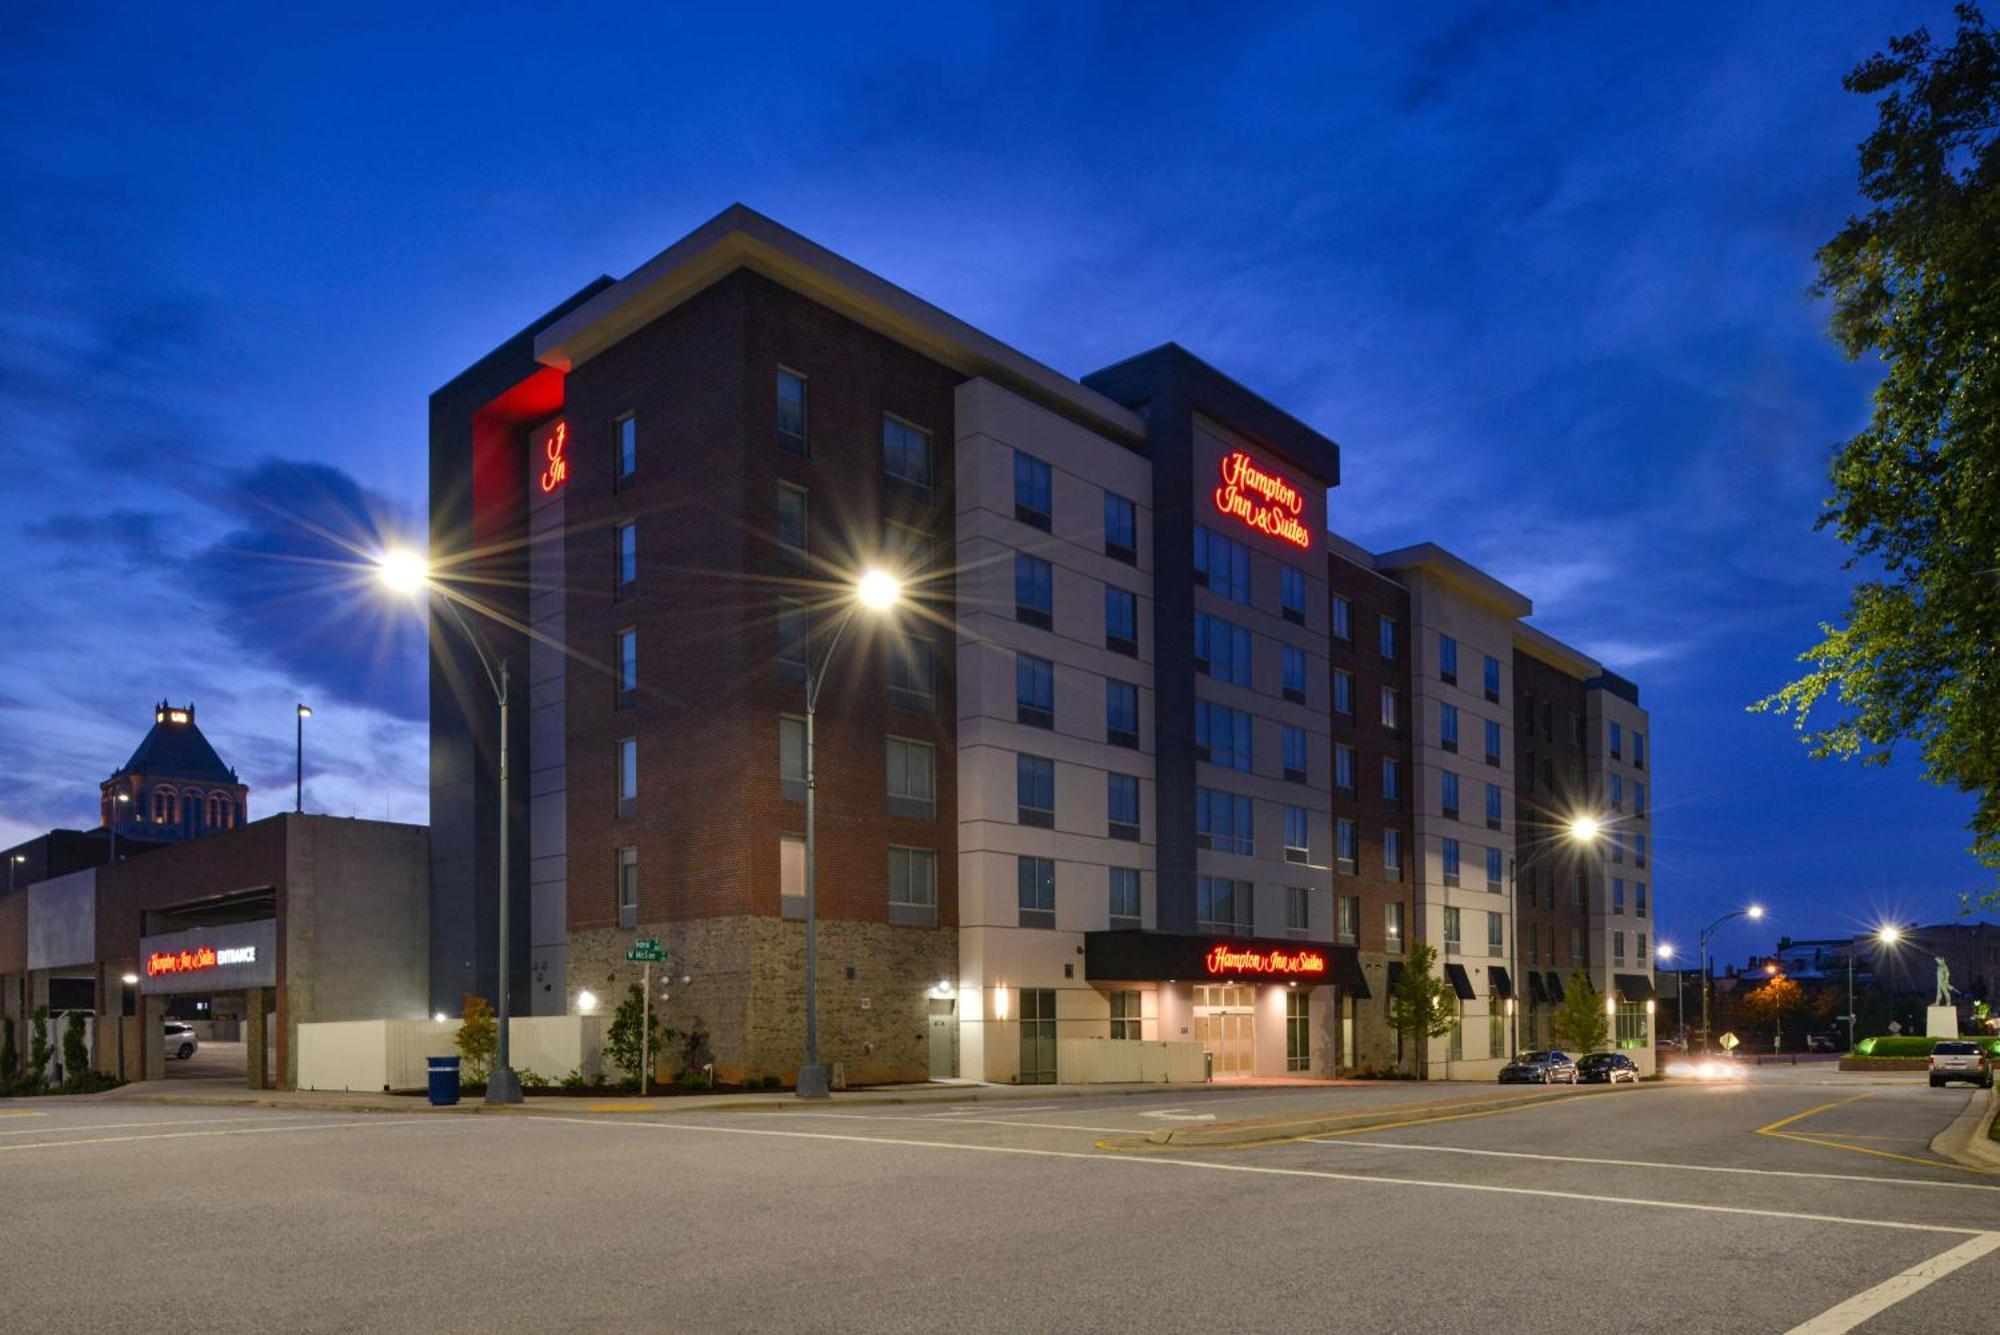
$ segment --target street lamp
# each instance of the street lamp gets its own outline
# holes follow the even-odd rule
[[[1741,916],[1754,921],[1763,919],[1765,909],[1753,903],[1745,908],[1724,914],[1702,929],[1699,935],[1702,1000],[1702,1022],[1704,1038],[1704,1052],[1711,1051],[1712,1041],[1710,1014],[1710,985],[1709,942],[1718,927]]]
[[[303,722],[313,714],[312,708],[303,703],[299,703],[296,708],[297,725],[295,812],[303,813]]]
[[[842,612],[830,638],[826,653],[815,669],[810,651],[807,655],[804,731],[805,826],[805,917],[806,1023],[804,1060],[796,1076],[795,1093],[798,1098],[826,1098],[829,1094],[827,1072],[820,1060],[817,1033],[815,779],[815,723],[817,699],[842,634],[852,616],[854,604],[880,616],[892,611],[901,599],[902,583],[896,576],[876,566],[863,572],[852,588],[852,604]]]
[[[16,869],[27,862],[26,854],[16,853],[10,856],[8,866],[8,887],[10,894],[16,887]]]
[[[1856,1008],[1854,986],[1854,949],[1851,943],[1847,955],[1847,986],[1849,1006],[1846,1018],[1849,1030],[1849,1053],[1853,1053],[1855,1044]],[[1875,941],[1883,945],[1894,945],[1900,940],[1901,931],[1893,926],[1885,926],[1878,929],[1874,936]]]
[[[1686,1049],[1685,1010],[1684,999],[1684,973],[1676,967],[1677,1020],[1682,1050]],[[1661,943],[1656,949],[1656,957],[1663,961],[1671,962],[1675,955],[1674,947],[1667,943]]]
[[[107,828],[109,849],[108,863],[114,864],[117,860],[116,851],[116,828],[119,804],[129,804],[131,799],[129,794],[123,792],[113,793]]]
[[[509,855],[509,664],[503,655],[496,669],[484,645],[449,593],[440,590],[439,601],[476,655],[495,694],[498,708],[498,803],[499,849],[497,892],[498,942],[496,1001],[497,1045],[484,1100],[488,1104],[517,1104],[523,1101],[520,1083],[510,1064],[509,925],[508,869]],[[383,552],[377,559],[377,576],[385,586],[396,593],[411,596],[432,591],[434,587],[427,561],[415,552],[400,549]]]
[[[122,988],[120,1010],[117,1018],[118,1022],[117,1049],[120,1080],[126,1078],[124,1033],[125,1029],[124,1019],[132,1013],[130,990],[138,984],[139,976],[134,972],[126,972],[121,977]]]
[[[1552,824],[1562,838],[1574,844],[1588,845],[1594,843],[1602,829],[1602,822],[1588,814],[1573,814]],[[1542,850],[1538,848],[1530,848],[1518,867],[1514,858],[1508,860],[1509,881],[1518,914],[1518,870],[1531,866]],[[1519,1029],[1518,1011],[1510,1000],[1509,1009],[1510,1051],[1519,1051]],[[1519,965],[1519,933],[1517,929],[1515,937],[1517,969]]]

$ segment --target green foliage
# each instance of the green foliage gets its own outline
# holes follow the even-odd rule
[[[463,1081],[467,1085],[483,1085],[489,1077],[497,1050],[498,1036],[497,1020],[489,1003],[481,997],[467,993],[463,1002],[461,1022],[455,1041],[461,1060]]]
[[[61,1041],[62,1064],[65,1080],[80,1079],[91,1072],[88,1048],[84,1038],[85,1021],[84,1015],[78,1011],[71,1011],[66,1018]]]
[[[30,1088],[40,1088],[46,1083],[49,1065],[54,1054],[49,1041],[49,1007],[45,1004],[36,1007],[32,1017],[29,1059],[24,1081]]]
[[[517,1081],[524,1090],[543,1090],[551,1087],[552,1083],[548,1078],[530,1069],[517,1070]]]
[[[1855,1045],[1855,1055],[1863,1057],[1889,1058],[1908,1057],[1928,1058],[1939,1039],[1926,1036],[1900,1035],[1861,1038]],[[2000,1057],[2000,1040],[1968,1035],[1962,1037],[1982,1043],[1993,1056]]]
[[[583,1090],[589,1087],[579,1068],[571,1068],[573,1069],[560,1080],[560,1087],[565,1090],[578,1091]]]
[[[662,1027],[657,1007],[647,1016],[643,989],[636,983],[630,985],[606,1029],[605,1052],[626,1074],[633,1087],[638,1087],[644,1061],[646,1033],[650,1029],[650,1049],[656,1060],[664,1044],[679,1036],[677,1032]]]
[[[1391,1028],[1404,1039],[1405,1051],[1414,1055],[1414,1068],[1419,1074],[1428,1066],[1428,1041],[1449,1033],[1458,1020],[1457,997],[1445,979],[1433,972],[1437,957],[1433,947],[1419,943],[1411,946],[1399,979],[1388,1000],[1388,1017]]]
[[[1800,657],[1812,670],[1751,708],[1789,714],[1814,755],[1886,765],[1897,742],[1915,744],[1931,781],[1976,795],[1972,852],[2000,871],[2000,377],[1993,374],[2000,335],[2000,92],[2000,37],[1974,4],[1961,4],[1953,44],[1938,48],[1925,28],[1898,38],[1845,76],[1847,90],[1877,99],[1877,126],[1859,148],[1860,186],[1872,206],[1819,249],[1815,295],[1832,299],[1831,336],[1850,358],[1872,355],[1884,368],[1868,425],[1841,448],[1832,465],[1833,494],[1822,517],[1871,573],[1853,589],[1845,623],[1821,626],[1823,639]],[[1837,706],[1838,716],[1818,727],[1808,717],[1821,704]],[[1998,886],[1980,899],[2000,906]]]
[[[1551,1032],[1557,1048],[1567,1051],[1586,1053],[1608,1048],[1609,1018],[1606,1013],[1604,995],[1594,988],[1586,972],[1575,971],[1564,988],[1565,996],[1551,1018]]]
[[[19,1073],[20,1057],[15,1036],[15,1023],[11,1017],[0,1016],[0,1091],[11,1087]]]

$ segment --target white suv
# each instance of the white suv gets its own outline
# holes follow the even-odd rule
[[[1929,1060],[1929,1081],[1933,1089],[1954,1081],[1963,1081],[1976,1084],[1983,1088],[1992,1088],[1994,1081],[1993,1064],[1983,1044],[1970,1041],[1945,1040],[1936,1043]]]

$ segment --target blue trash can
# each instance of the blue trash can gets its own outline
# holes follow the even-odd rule
[[[453,1055],[428,1058],[428,1088],[429,1102],[435,1106],[452,1106],[460,1102],[460,1056]]]

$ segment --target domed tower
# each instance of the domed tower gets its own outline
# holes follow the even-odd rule
[[[156,705],[154,725],[124,766],[101,784],[101,820],[121,837],[160,841],[183,840],[230,829],[247,822],[247,789],[234,770],[226,766],[195,723],[195,705],[176,706],[164,701]]]

